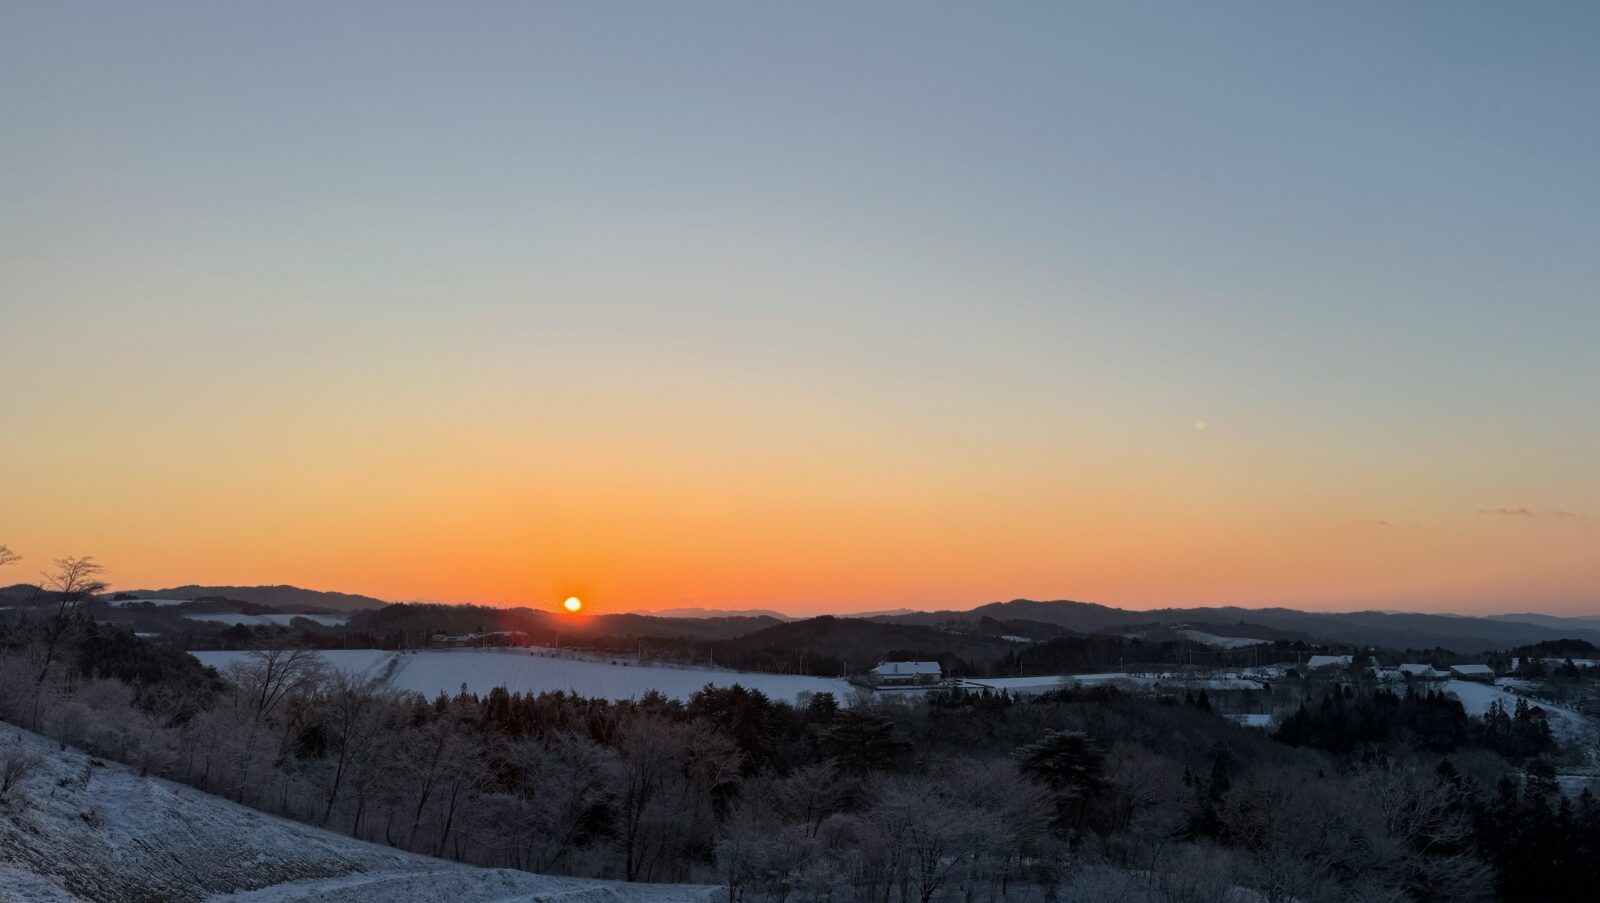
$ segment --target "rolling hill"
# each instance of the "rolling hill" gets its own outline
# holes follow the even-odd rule
[[[183,785],[137,775],[121,765],[102,761],[0,722],[0,756],[15,750],[38,759],[38,768],[0,800],[0,903],[156,900],[169,901],[244,900],[268,903],[295,901],[447,901],[453,903],[550,900],[595,903],[705,903],[718,898],[719,889],[693,886],[633,884],[538,875],[513,870],[477,868],[366,843],[252,810]]]
[[[742,661],[769,655],[776,661],[795,660],[801,656],[816,659],[828,658],[868,667],[886,658],[955,656],[971,662],[989,661],[1003,657],[1017,646],[1014,642],[996,636],[964,632],[959,633],[928,626],[825,616],[775,625],[717,644],[719,654],[740,657]]]
[[[1284,608],[1249,609],[1236,607],[1210,607],[1135,611],[1073,601],[1014,600],[983,605],[968,611],[936,611],[876,619],[897,624],[935,624],[955,620],[977,621],[985,617],[1039,621],[1086,633],[1106,632],[1131,624],[1207,624],[1211,632],[1250,636],[1239,631],[1257,627],[1291,636],[1309,637],[1323,643],[1376,646],[1395,649],[1445,647],[1465,654],[1560,638],[1600,640],[1600,629],[1563,623],[1559,625],[1531,623],[1509,619],[1401,612],[1310,612]]]
[[[311,590],[289,585],[261,586],[213,586],[188,585],[166,589],[125,591],[127,595],[150,599],[179,599],[190,600],[205,597],[217,597],[269,606],[280,611],[315,608],[343,611],[353,611],[378,608],[388,604],[386,601],[362,595],[328,591]]]

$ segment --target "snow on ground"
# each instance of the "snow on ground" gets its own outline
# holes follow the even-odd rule
[[[349,614],[311,614],[279,613],[255,615],[236,613],[195,613],[184,615],[186,619],[191,620],[232,625],[245,625],[256,626],[263,625],[288,626],[295,618],[304,618],[326,626],[335,626],[343,624],[349,620]]]
[[[211,903],[396,903],[507,903],[511,901],[581,903],[705,903],[715,896],[725,896],[723,889],[694,886],[633,884],[535,876],[507,869],[466,869],[446,866],[439,869],[366,873],[328,881],[295,882],[255,891],[210,897]],[[528,887],[530,877],[541,885],[533,890]]]
[[[1266,644],[1267,640],[1252,638],[1220,636],[1191,628],[1177,628],[1174,632],[1192,641],[1213,647],[1227,649],[1241,648]]]
[[[1441,689],[1457,696],[1468,713],[1475,716],[1481,716],[1487,712],[1492,702],[1498,699],[1508,712],[1513,712],[1520,697],[1514,694],[1490,685],[1470,681],[1450,680]],[[1586,740],[1593,734],[1594,725],[1582,714],[1534,699],[1528,699],[1528,704],[1540,706],[1546,712],[1552,732],[1569,739]]]
[[[402,653],[382,650],[331,650],[320,653],[329,664],[342,670],[375,675],[392,659],[398,664],[394,685],[430,696],[443,692],[453,694],[463,686],[480,695],[498,686],[520,692],[565,691],[616,700],[637,698],[654,689],[669,697],[684,700],[708,684],[725,687],[737,684],[761,691],[773,699],[791,702],[802,692],[832,692],[843,701],[856,689],[841,679],[702,669],[666,668],[576,660],[538,655],[514,648],[488,649],[434,650]],[[201,663],[222,668],[249,655],[245,652],[230,651],[191,652]]]
[[[62,751],[47,739],[0,722],[0,752],[18,748],[40,758],[41,765],[0,802],[0,903],[89,901],[238,899],[270,903],[293,901],[448,901],[452,903],[549,900],[597,903],[703,903],[719,898],[719,889],[678,885],[633,885],[466,866],[366,843],[252,810],[183,785],[136,775],[121,765],[97,762],[77,750]]]

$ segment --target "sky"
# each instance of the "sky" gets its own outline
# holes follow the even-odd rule
[[[1600,615],[1600,6],[1556,3],[463,3],[0,3],[0,541],[25,556],[0,582],[29,579],[57,555],[95,554],[115,587],[286,583],[399,598],[544,605],[579,594],[594,612],[693,605],[814,612],[969,606],[1012,597],[1069,598],[1137,608],[1208,604]]]

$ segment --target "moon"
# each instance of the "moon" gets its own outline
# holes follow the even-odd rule
[[[578,612],[582,607],[582,601],[578,598],[574,596],[566,599],[563,604],[564,608],[570,612]]]

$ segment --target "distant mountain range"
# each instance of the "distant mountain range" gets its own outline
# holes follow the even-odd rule
[[[1323,643],[1381,646],[1394,649],[1443,647],[1467,654],[1567,637],[1600,643],[1600,623],[1596,619],[1535,616],[1543,622],[1531,622],[1514,615],[1487,617],[1417,613],[1389,613],[1372,611],[1329,613],[1280,608],[1209,607],[1137,611],[1066,600],[1044,601],[1018,600],[986,604],[970,610],[923,612],[879,619],[902,623],[931,625],[993,618],[1001,620],[1026,620],[1053,624],[1081,633],[1102,633],[1132,624],[1206,624],[1208,632],[1224,635],[1257,636],[1239,631],[1254,626],[1281,632],[1284,637],[1309,637]]]
[[[721,609],[701,607],[678,607],[658,610],[639,610],[629,613],[653,617],[699,619],[734,617],[763,617],[786,621],[804,620],[813,616],[799,617],[770,609]],[[898,608],[885,610],[843,613],[830,616],[841,618],[870,619],[918,613],[916,609]]]
[[[839,621],[939,628],[944,635],[962,635],[964,644],[1047,639],[1069,633],[1172,639],[1189,632],[1218,638],[1303,641],[1340,645],[1423,649],[1441,647],[1468,654],[1566,638],[1600,644],[1600,616],[1557,616],[1535,613],[1476,616],[1385,611],[1313,612],[1287,608],[1200,607],[1135,610],[1069,600],[1014,599],[963,610],[918,611],[906,608],[829,617],[832,626],[806,632],[807,640],[821,642],[853,631]],[[445,619],[467,630],[467,622],[515,620],[561,630],[611,635],[734,638],[780,624],[808,624],[819,619],[798,619],[770,609],[722,610],[698,606],[583,617],[581,629],[563,614],[524,609],[491,609],[464,605],[458,616]],[[266,606],[284,612],[316,610],[377,613],[390,603],[366,595],[310,590],[288,585],[264,586],[187,585],[162,589],[126,591],[118,596],[148,599],[223,599]],[[41,597],[39,588],[26,583],[0,588],[0,605],[25,603]],[[443,606],[398,606],[389,613],[409,622],[424,611],[444,612]],[[907,649],[923,648],[925,644],[906,638]]]
[[[771,618],[782,621],[794,620],[791,616],[774,610],[752,609],[723,610],[699,607],[680,607],[666,609],[633,611],[628,614],[653,617],[681,619],[702,619],[732,617],[758,617]]]

